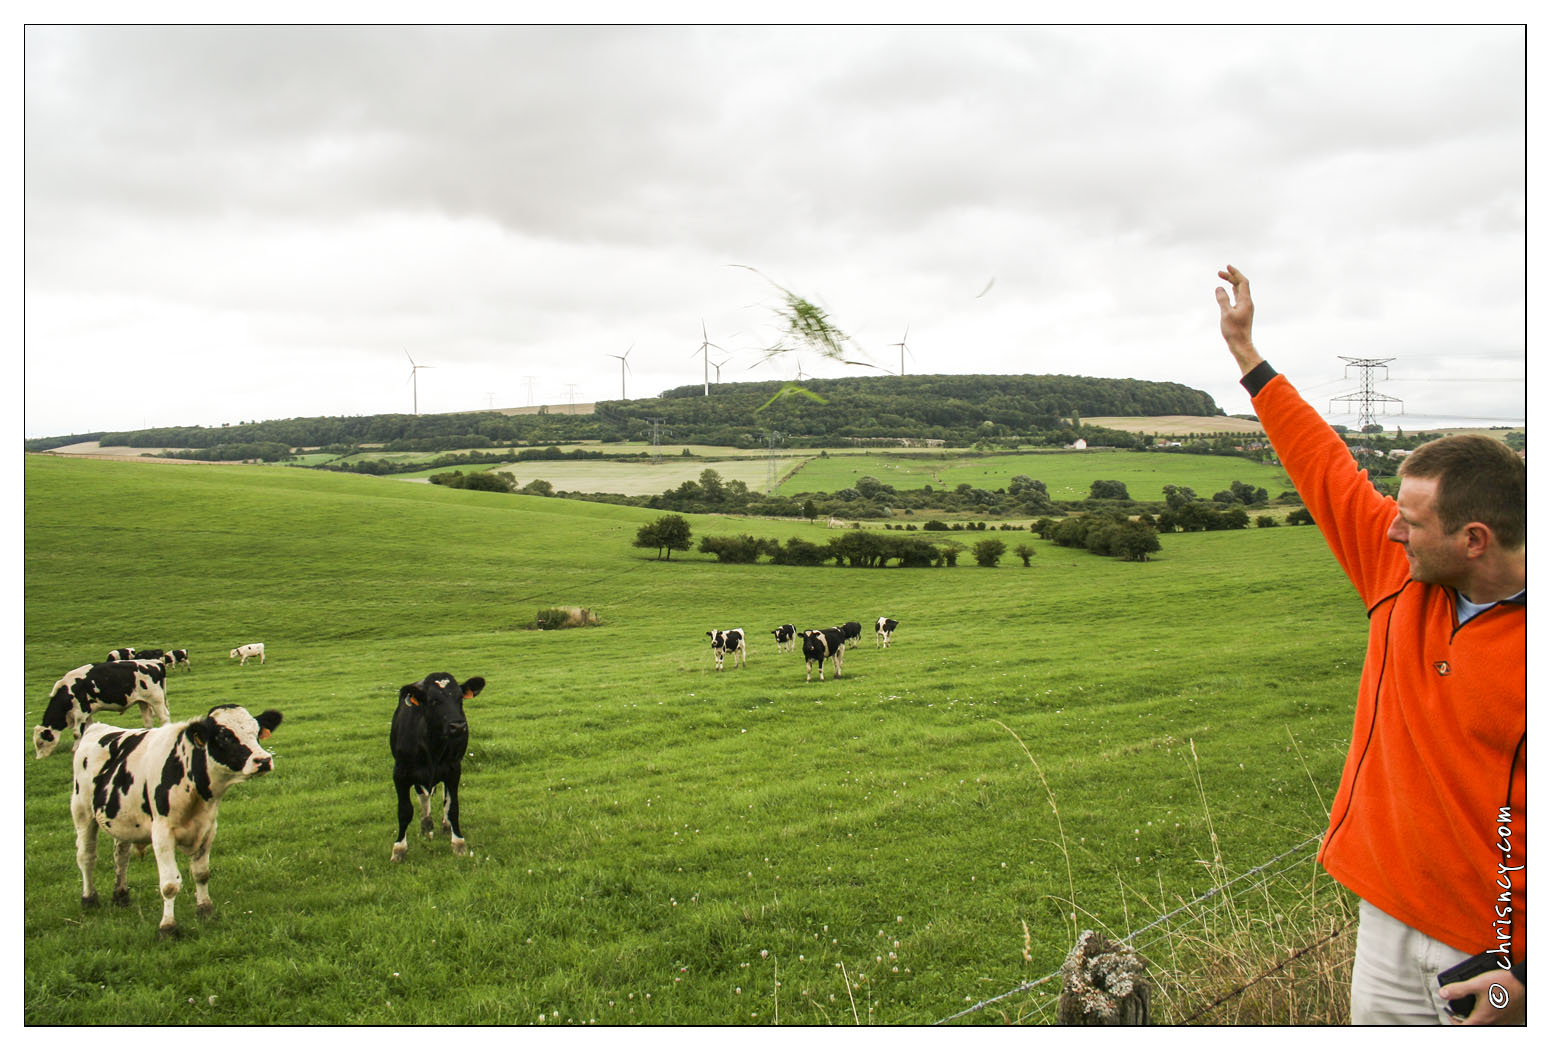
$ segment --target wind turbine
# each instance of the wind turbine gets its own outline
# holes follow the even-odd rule
[[[630,348],[626,351],[624,355],[617,355],[609,354],[605,356],[614,357],[621,361],[621,399],[626,401],[625,384],[625,378],[628,367],[627,359],[633,348],[633,343]]]
[[[704,321],[702,318],[702,328],[703,340],[701,345],[690,356],[692,357],[696,354],[702,354],[704,361],[704,395],[709,396],[710,370],[709,349],[713,347],[727,353],[726,349],[709,342]]]
[[[418,385],[417,378],[418,370],[425,368],[434,368],[434,366],[428,366],[416,364],[406,350],[406,356],[410,361],[412,367],[410,379],[413,385],[413,397],[414,415],[418,415]]]
[[[899,376],[905,376],[905,355],[908,351],[908,347],[907,343],[909,324],[907,323],[904,334],[901,341],[890,345],[900,347],[900,358],[901,366]],[[913,359],[913,352],[911,356]]]
[[[720,368],[724,365],[728,364],[731,358],[718,362],[709,363],[716,371],[716,382],[720,385]]]

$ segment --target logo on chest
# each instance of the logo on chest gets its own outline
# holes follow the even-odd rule
[[[1434,668],[1440,676],[1448,676],[1451,671],[1450,665],[1448,661],[1439,661],[1434,663]]]

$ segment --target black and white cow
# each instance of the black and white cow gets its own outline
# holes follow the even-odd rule
[[[273,769],[273,756],[259,744],[281,723],[281,712],[269,709],[256,718],[239,705],[214,706],[204,718],[148,729],[122,729],[102,724],[91,725],[81,737],[74,766],[71,812],[76,831],[77,859],[82,876],[82,904],[89,907],[98,903],[94,877],[99,829],[114,837],[115,880],[113,902],[128,905],[127,870],[130,850],[151,847],[156,861],[163,912],[158,931],[164,936],[177,932],[173,905],[182,885],[175,849],[189,855],[198,914],[206,917],[214,911],[209,891],[210,857],[220,801],[230,786]]]
[[[711,637],[716,670],[722,670],[725,656],[729,653],[733,655],[734,666],[746,666],[746,655],[745,634],[742,629],[710,630],[706,634]]]
[[[862,627],[859,622],[847,622],[839,627],[844,636],[844,642],[848,645],[859,638],[861,633]]]
[[[35,757],[41,759],[52,753],[68,729],[80,737],[98,711],[124,712],[131,704],[140,705],[144,726],[153,726],[153,714],[164,724],[171,722],[165,695],[166,666],[160,661],[112,661],[81,666],[69,672],[54,683],[40,724],[33,731]]]
[[[824,661],[828,656],[832,661],[836,677],[841,677],[846,638],[843,627],[824,628],[802,631],[803,651],[807,668],[807,681],[811,681],[811,674],[815,660],[819,668],[821,681],[824,681]]]
[[[122,648],[110,650],[106,658],[108,662],[117,661],[126,661],[135,659],[137,655],[137,651],[132,648],[126,647]]]
[[[784,624],[772,631],[776,641],[779,652],[789,652],[795,647],[796,627],[792,624]]]
[[[394,759],[394,781],[398,802],[398,837],[392,848],[391,861],[401,862],[407,851],[407,830],[415,810],[409,794],[412,787],[421,800],[421,831],[427,836],[434,836],[435,826],[431,817],[431,798],[438,783],[444,786],[444,809],[442,827],[450,831],[452,851],[457,855],[467,855],[467,847],[461,831],[459,797],[461,766],[470,736],[462,702],[478,695],[486,685],[484,677],[473,677],[461,684],[449,673],[435,673],[418,682],[401,687],[390,730],[390,746]]]
[[[159,649],[139,649],[130,651],[135,655],[130,659],[145,660],[155,660],[162,661],[170,666],[170,662],[165,661],[165,657],[166,651]]]
[[[174,649],[167,651],[166,657],[171,659],[166,660],[169,669],[180,665],[186,667],[191,667],[187,649]]]
[[[880,615],[876,622],[876,647],[888,648],[892,634],[898,626],[898,621]]]
[[[229,654],[229,659],[241,658],[240,665],[245,665],[248,659],[255,656],[259,658],[261,665],[265,663],[265,652],[263,643],[250,643],[234,648]]]

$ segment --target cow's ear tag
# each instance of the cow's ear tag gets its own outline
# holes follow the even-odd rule
[[[261,741],[271,736],[272,732],[268,728],[261,728],[258,734],[258,739]]]
[[[463,699],[466,700],[474,698],[475,694],[472,690],[465,689],[463,693]]]
[[[412,706],[418,706],[420,702],[415,696],[410,695],[405,698],[407,703]]]

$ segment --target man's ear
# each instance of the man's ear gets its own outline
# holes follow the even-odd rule
[[[1494,536],[1490,527],[1483,523],[1477,522],[1471,522],[1463,527],[1462,532],[1465,539],[1465,552],[1467,557],[1482,557],[1493,544]]]

